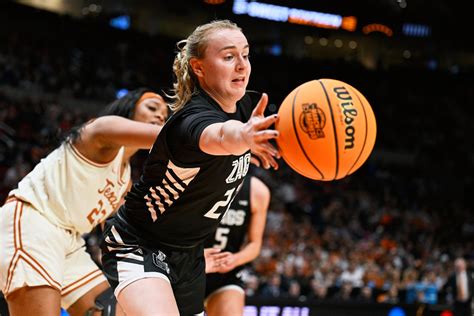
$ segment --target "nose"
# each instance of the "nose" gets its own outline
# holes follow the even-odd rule
[[[238,61],[236,65],[237,70],[241,71],[243,70],[247,67],[247,63],[246,59],[242,56],[239,56]]]
[[[158,111],[155,115],[157,119],[158,119],[161,124],[164,124],[165,120],[165,115],[163,113],[159,112]]]

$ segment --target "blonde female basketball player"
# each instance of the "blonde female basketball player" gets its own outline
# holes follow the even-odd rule
[[[278,132],[268,129],[277,119],[276,115],[263,117],[268,98],[265,94],[259,99],[245,91],[250,77],[249,45],[246,38],[238,26],[228,21],[215,21],[199,27],[185,40],[180,43],[173,67],[176,78],[172,108],[175,112],[163,127],[146,161],[140,181],[136,183],[127,195],[125,203],[113,217],[107,220],[104,231],[105,237],[102,243],[104,272],[114,290],[120,305],[128,315],[191,315],[202,314],[205,289],[205,268],[203,243],[207,236],[213,233],[245,177],[249,168],[251,152],[259,156],[265,168],[279,168],[276,160],[280,154],[268,140],[278,138]]]
[[[167,117],[168,109],[162,97],[145,89],[132,92],[110,104],[103,115],[74,130],[59,147],[42,160],[10,193],[5,205],[0,209],[0,277],[1,289],[7,299],[10,315],[59,315],[60,307],[67,309],[71,315],[83,315],[94,310],[96,297],[109,287],[102,273],[85,251],[82,234],[91,231],[93,227],[100,223],[118,207],[124,194],[129,189],[130,171],[129,159],[139,149],[150,149]]]

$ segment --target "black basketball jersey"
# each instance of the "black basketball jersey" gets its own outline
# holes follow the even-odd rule
[[[209,125],[230,120],[248,121],[252,111],[260,96],[256,93],[248,93],[238,102],[236,113],[227,113],[208,95],[201,89],[188,103],[184,108],[172,115],[163,127],[145,163],[142,176],[127,195],[125,203],[118,212],[118,217],[127,224],[127,230],[149,244],[161,243],[183,248],[192,247],[204,241],[208,235],[214,232],[223,215],[230,205],[249,169],[250,157],[249,151],[239,156],[213,156],[202,152],[199,147],[199,141],[202,131]]]
[[[208,237],[205,242],[205,247],[208,248],[215,247],[220,248],[224,251],[229,251],[233,253],[237,252],[240,250],[246,236],[251,215],[251,201],[250,196],[251,184],[251,177],[249,176],[244,181],[240,190],[219,224],[216,232]]]

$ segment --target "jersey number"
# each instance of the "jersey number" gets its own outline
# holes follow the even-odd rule
[[[228,236],[226,235],[230,232],[230,228],[218,227],[220,228],[217,228],[215,236],[215,240],[220,243],[214,245],[214,247],[220,248],[221,249],[225,249],[227,245],[228,240]]]
[[[203,216],[213,219],[218,219],[218,218],[222,213],[223,212],[218,212],[219,208],[222,207],[228,207],[228,206],[231,201],[232,195],[236,188],[232,188],[226,192],[224,196],[226,196],[227,197],[225,201],[219,201]]]
[[[94,208],[87,216],[89,223],[93,225],[101,221],[106,215],[106,210],[104,209],[102,200],[99,200],[98,203],[99,204],[98,208]]]

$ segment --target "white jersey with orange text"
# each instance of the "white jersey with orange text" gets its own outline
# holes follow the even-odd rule
[[[105,220],[119,205],[122,196],[127,190],[131,172],[129,163],[121,172],[125,147],[121,148],[116,156],[111,162],[104,164],[95,163],[85,157],[71,144],[65,142],[41,161],[27,176],[20,181],[18,188],[10,192],[9,196],[13,196],[30,204],[54,225],[82,234],[89,232],[99,223]]]

